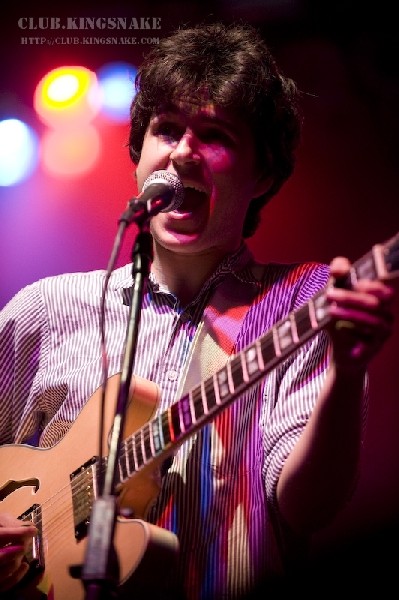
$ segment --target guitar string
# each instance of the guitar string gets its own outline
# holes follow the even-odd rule
[[[47,509],[46,517],[42,532],[43,538],[48,538],[55,527],[58,533],[64,529],[66,525],[73,527],[75,536],[75,524],[76,514],[82,513],[80,516],[82,521],[90,518],[91,503],[89,502],[88,510],[84,511],[86,498],[85,494],[81,499],[80,496],[88,491],[87,478],[91,468],[89,468],[78,474],[71,482],[48,499],[37,509],[32,510],[33,515],[39,515]],[[147,445],[152,440],[150,424],[146,424],[143,428],[124,440],[121,447],[123,451],[119,461],[124,460],[127,472],[130,476],[148,461],[144,455],[142,465],[136,465],[136,457],[133,462],[135,469],[132,474],[128,461],[129,455],[125,450],[128,443],[136,447],[136,455],[137,457],[137,441],[141,445],[143,440],[145,448],[152,447]],[[201,407],[203,401],[201,393],[196,399],[193,394],[201,391],[198,385],[188,397],[197,407]],[[204,382],[205,395],[207,400],[209,391],[216,385],[215,378],[211,377]],[[241,362],[237,358],[231,362],[232,373],[242,372]],[[308,315],[298,311],[297,325],[310,320]],[[57,535],[51,550],[52,554],[58,554],[59,549],[63,550],[63,545],[56,546]],[[70,518],[64,509],[69,509],[71,500],[70,490],[75,501],[72,505],[72,514]],[[56,510],[55,518],[52,518],[51,509],[56,502]],[[261,340],[265,341],[268,334],[272,332],[273,327]],[[122,473],[121,465],[118,470]],[[258,370],[265,371],[261,370],[258,363]]]
[[[150,426],[150,422],[133,434],[124,440],[120,459],[125,460],[129,458],[129,454],[126,450],[127,442],[136,448],[136,456],[137,454],[138,443],[141,451],[142,440],[147,448],[152,448],[150,444],[152,437]],[[61,494],[71,487],[73,493],[78,495],[86,488],[87,480],[86,471],[74,478],[69,485],[67,485],[53,496],[46,500],[42,506],[46,507],[47,503],[52,502]],[[148,462],[147,458],[152,459],[158,454],[153,452],[151,457],[143,456],[141,464],[137,464],[136,457],[133,459],[134,470],[130,469],[131,462],[125,462],[127,475],[131,476]],[[202,394],[197,398],[193,398],[193,393],[200,390],[200,385],[192,390],[191,400],[197,407],[202,405]],[[239,373],[242,369],[241,362],[237,360],[230,363],[233,373]],[[204,382],[204,387],[206,392],[214,388],[214,378],[212,377]],[[299,310],[297,323],[308,321],[308,317],[307,313],[301,320],[302,315]],[[159,421],[158,417],[152,421]],[[264,340],[268,334],[265,334]]]
[[[214,412],[218,412],[218,408],[223,408],[223,406],[218,404],[214,405],[209,411],[208,401],[206,402],[208,411],[204,410],[203,401],[203,395],[199,391],[199,397],[194,397],[194,394],[202,389],[200,384],[191,390],[190,394],[187,394],[190,400],[190,404],[193,409],[194,415],[198,414],[194,407],[202,408],[200,416],[197,422],[201,417],[210,415]],[[152,434],[151,433],[150,422],[133,435],[133,445],[140,448],[140,454],[143,455],[141,446],[143,441],[144,447],[151,447]],[[294,314],[296,318],[295,321],[297,327],[305,323],[309,323],[309,311],[303,311],[309,305],[304,305]],[[240,355],[236,355],[230,363],[231,367],[231,371],[233,375],[242,373],[242,367],[240,357],[251,345],[246,348],[244,348]],[[262,342],[266,342],[266,338],[272,338],[272,331],[286,323],[290,324],[291,328],[290,330],[292,335],[292,328],[289,316],[277,323],[259,340],[262,347]],[[207,401],[209,391],[214,391],[215,382],[213,376],[204,381],[205,399]],[[136,461],[134,457],[135,471],[138,470],[154,457],[153,452],[147,461],[143,458],[141,465],[136,465]],[[267,364],[263,370],[258,364],[257,372],[261,377],[263,372],[267,369]],[[291,334],[291,344],[294,348],[299,345],[293,339]],[[319,331],[319,327],[315,328],[311,327],[309,331],[313,331],[315,335]],[[323,297],[324,290],[322,290],[314,299]],[[217,373],[224,371],[228,367],[226,366]],[[184,428],[180,428],[183,434],[186,432]],[[274,351],[276,351],[273,340]],[[170,418],[168,422],[170,426]],[[182,402],[182,399],[177,402]],[[139,437],[142,436],[142,441]],[[278,358],[277,354],[274,355]],[[165,412],[168,412],[168,408]]]
[[[147,463],[148,461],[162,453],[153,450],[153,445],[152,443],[154,436],[151,431],[151,424],[158,420],[158,416],[128,438],[124,442],[131,444],[134,453],[131,461],[129,461],[129,453],[125,451],[124,455],[120,457],[120,461],[123,457],[127,476],[124,480],[121,476],[122,482],[130,477]],[[315,302],[318,298],[323,299],[324,289],[317,294],[305,305],[293,313],[297,329],[303,323],[309,324],[309,311],[304,311],[309,305],[311,301]],[[195,407],[203,407],[203,402],[202,393],[199,388],[202,386],[197,386],[187,396],[194,408],[195,415],[196,414]],[[291,339],[289,346],[295,348],[298,344],[293,340],[290,316],[290,314],[280,322],[275,324],[264,336],[261,341],[265,342],[268,335],[286,323],[290,325]],[[241,362],[237,356],[237,360],[233,360],[230,364],[232,374],[238,374],[242,372]],[[204,386],[206,401],[210,390],[214,391],[214,378],[212,377],[204,382]],[[212,413],[214,408],[216,413],[217,406],[214,404],[210,411],[208,401],[207,404],[208,413],[201,412],[200,418],[205,414]],[[194,393],[198,391],[200,392],[199,398],[195,399]],[[310,329],[316,334],[320,327]],[[260,369],[258,364],[258,373],[260,374],[266,369]],[[148,448],[150,451],[150,456],[148,456]],[[136,460],[138,455],[141,460]],[[124,470],[120,467],[121,474]],[[133,463],[134,469],[130,469]],[[181,432],[185,432],[183,427]],[[354,264],[360,264],[360,261]],[[167,420],[169,425],[170,419]],[[160,429],[162,433],[162,425]]]
[[[66,524],[71,525],[71,521],[74,521],[75,514],[74,510],[81,511],[84,504],[78,502],[72,503],[72,514],[70,519],[67,514],[71,501],[71,496],[70,492],[72,492],[72,502],[74,497],[79,496],[85,489],[87,493],[87,473],[86,471],[76,476],[76,478],[62,488],[55,494],[42,503],[41,507],[32,509],[29,514],[32,515],[32,519],[35,524],[38,524],[37,516],[41,515],[42,527],[41,535],[45,538],[51,533],[54,525],[58,532],[62,531]],[[152,437],[149,423],[146,426],[134,434],[129,437],[129,443],[132,443],[132,448],[136,447],[136,455],[137,457],[137,441],[140,435],[144,443],[144,448],[148,448],[152,449],[151,441]],[[214,388],[216,378],[212,377],[204,382],[205,398],[207,401],[209,391]],[[201,388],[198,387],[193,389],[191,394],[188,395],[188,399],[192,401],[196,407],[200,407],[203,401],[202,392],[197,400],[192,395]],[[132,473],[128,463],[125,459],[126,471],[130,476],[148,461],[144,455],[142,465],[136,465],[136,457],[133,457],[133,462],[136,470]],[[242,371],[241,361],[233,361],[231,363],[232,374],[236,374]],[[307,313],[302,319],[302,312],[298,309],[296,324],[297,326],[309,320],[309,316]],[[55,541],[50,551],[55,555],[59,552]],[[55,518],[52,518],[51,510],[56,502],[56,511]],[[284,321],[270,329],[270,333],[276,328],[284,323]],[[44,523],[42,517],[45,510],[49,512],[46,516]],[[264,337],[260,342],[262,344],[268,334],[266,333]],[[124,440],[122,449],[127,448]],[[390,260],[394,260],[395,257],[392,258],[392,248]],[[74,534],[75,536],[75,523],[73,523]],[[319,330],[315,327],[314,331],[315,333]],[[124,459],[129,457],[125,450],[126,457]],[[359,260],[355,265],[361,264]],[[398,254],[398,248],[394,253]],[[64,549],[63,543],[60,548]],[[162,421],[160,429],[162,432]],[[153,423],[157,419],[153,419]],[[88,514],[86,518],[90,518]],[[119,469],[121,473],[121,467]]]
[[[47,509],[50,513],[46,517],[42,533],[43,536],[48,535],[52,530],[55,525],[58,531],[62,529],[65,524],[70,521],[63,508],[69,508],[71,501],[70,490],[72,493],[72,499],[80,496],[84,490],[87,492],[87,470],[75,477],[68,486],[66,485],[54,495],[47,499],[39,508],[32,509],[33,521]],[[121,447],[124,451],[119,460],[120,462],[123,458],[126,469],[125,470],[129,478],[143,466],[152,458],[162,453],[162,451],[154,454],[151,442],[153,438],[150,427],[152,423],[159,419],[156,418],[135,433],[124,440]],[[195,414],[199,414],[194,408],[204,408],[203,403],[203,396],[201,390],[201,386],[197,386],[187,395]],[[205,400],[208,400],[209,391],[213,390],[217,382],[216,378],[212,377],[204,381]],[[297,327],[305,322],[309,322],[309,316],[308,312],[304,313],[299,309],[296,314],[295,322]],[[230,364],[232,375],[242,373],[242,368],[241,361],[233,359]],[[72,503],[72,518],[77,513],[81,512],[85,505],[83,500]],[[130,467],[133,462],[129,462],[129,453],[125,451],[127,443],[131,444],[133,449],[137,449],[133,458],[134,472]],[[290,324],[289,317],[277,324],[268,331],[260,341],[261,344],[266,341],[266,337],[274,330],[286,322]],[[48,507],[52,507],[56,501],[57,509],[54,522],[51,517],[51,511]],[[142,443],[145,451],[149,449],[153,455],[148,458],[143,452]],[[137,453],[141,456],[142,460],[141,464],[137,464]],[[208,413],[212,414],[212,409],[218,410],[215,403],[210,411],[207,405]],[[89,514],[86,517],[83,510],[82,520],[89,518]],[[120,463],[119,468],[120,474],[124,474]],[[194,397],[195,392],[199,392],[199,398]],[[258,365],[258,371],[266,371]],[[319,328],[312,328],[316,334]],[[180,430],[185,433],[184,426]],[[60,514],[64,515],[60,522]],[[52,552],[56,552],[56,548],[52,548]],[[160,430],[162,434],[162,420]],[[63,503],[60,507],[60,498]],[[200,417],[207,414],[203,412]],[[141,452],[136,452],[139,447]],[[291,334],[291,344],[293,340]],[[162,442],[159,440],[161,447]],[[223,372],[222,368],[219,372]],[[121,476],[121,481],[124,481]]]

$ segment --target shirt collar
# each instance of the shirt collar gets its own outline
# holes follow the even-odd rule
[[[218,266],[212,275],[208,279],[203,286],[197,297],[193,302],[197,303],[201,297],[219,284],[227,275],[231,274],[241,281],[250,284],[256,284],[257,280],[251,268],[254,263],[254,259],[252,253],[243,241],[239,248],[233,253],[226,256]],[[148,281],[149,287],[153,293],[159,293],[170,294],[169,290],[164,286],[158,283],[154,274],[150,272]],[[127,287],[122,288],[123,302],[126,306],[130,304],[132,289],[132,284]]]

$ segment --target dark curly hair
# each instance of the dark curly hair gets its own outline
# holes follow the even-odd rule
[[[214,23],[182,28],[163,40],[147,54],[138,70],[135,83],[136,93],[131,106],[131,122],[129,138],[129,150],[132,161],[136,164],[139,160],[145,133],[151,118],[164,107],[182,97],[207,97],[217,106],[238,112],[249,125],[252,131],[260,167],[274,182],[265,194],[251,201],[243,228],[243,237],[251,237],[259,224],[261,209],[278,191],[294,170],[295,150],[300,139],[301,119],[298,102],[300,94],[293,80],[283,76],[260,33],[251,25]]]

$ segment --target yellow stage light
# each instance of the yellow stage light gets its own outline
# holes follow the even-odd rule
[[[101,104],[101,94],[96,74],[87,68],[80,66],[64,66],[52,70],[41,79],[36,88],[34,95],[34,108],[43,122],[50,127],[57,127],[70,126],[71,122],[87,122],[93,119],[98,112]]]

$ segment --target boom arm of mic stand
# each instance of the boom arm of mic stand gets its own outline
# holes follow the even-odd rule
[[[103,489],[98,499],[94,501],[90,520],[88,541],[84,565],[82,571],[82,580],[85,586],[87,600],[93,600],[99,598],[109,598],[115,591],[119,576],[118,559],[115,552],[113,540],[117,513],[117,499],[115,493],[115,484],[117,480],[118,468],[118,461],[124,426],[126,412],[129,399],[129,392],[134,363],[144,287],[149,274],[152,257],[152,237],[146,222],[136,237],[132,255],[133,292],[130,307],[130,313],[125,342],[124,355],[118,398],[111,438]]]

